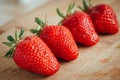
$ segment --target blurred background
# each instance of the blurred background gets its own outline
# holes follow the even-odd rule
[[[0,0],[0,27],[5,24],[11,21],[12,20],[17,18],[28,13],[32,11],[36,8],[40,6],[41,6],[51,0]]]

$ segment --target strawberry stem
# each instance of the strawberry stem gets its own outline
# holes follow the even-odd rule
[[[37,17],[36,16],[35,21],[39,26],[35,29],[30,29],[30,32],[36,35],[40,35],[39,34],[43,29],[47,23],[46,18],[47,18],[47,14],[45,17],[45,22],[43,22],[43,20]]]
[[[57,7],[56,11],[58,15],[62,18],[65,18],[64,14],[60,12],[60,11]]]
[[[24,34],[24,30],[25,29],[21,28],[19,36],[18,33],[19,32],[15,31],[15,38],[13,38],[10,34],[7,38],[9,42],[3,42],[4,45],[11,47],[9,51],[3,56],[8,57],[13,57],[13,53],[17,44],[19,43],[22,38],[23,32]]]
[[[2,43],[10,47],[14,47],[15,45],[15,43],[9,42],[4,42]]]
[[[24,34],[24,29],[22,27],[19,35],[19,39],[21,39],[23,34]]]
[[[85,12],[88,12],[89,8],[91,5],[91,0],[87,1],[86,0],[82,0],[83,5],[83,9],[81,6],[78,6],[78,8]]]
[[[17,31],[15,31],[15,41],[16,45],[18,41],[19,43],[19,39]]]
[[[75,5],[74,1],[73,3],[69,5],[67,12],[67,16],[68,14],[72,14],[72,12],[71,12],[73,9]]]
[[[13,47],[3,56],[8,57],[10,57],[8,58],[13,57],[14,47]]]
[[[40,18],[36,17],[35,20],[36,23],[42,27],[44,27],[45,24]]]
[[[66,15],[65,15],[61,12],[60,11],[57,7],[56,11],[57,13],[63,20],[67,15],[72,14],[72,11],[75,5],[74,1],[73,3],[69,5],[67,11]],[[62,21],[62,20],[57,24],[60,25]]]
[[[11,42],[16,43],[15,39],[10,35],[6,38]]]
[[[74,1],[72,4],[70,4],[67,10],[67,12],[66,17],[68,14],[72,14],[72,11],[75,5]],[[61,12],[60,11],[57,7],[56,11],[58,15],[62,18],[65,18],[65,15]]]

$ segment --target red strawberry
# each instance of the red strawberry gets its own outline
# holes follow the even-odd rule
[[[84,12],[76,11],[73,13],[71,13],[72,8],[73,10],[74,4],[75,3],[71,4],[70,5],[67,12],[67,16],[64,16],[63,13],[60,12],[58,8],[57,11],[58,15],[59,15],[64,19],[61,21],[61,25],[66,26],[71,32],[76,42],[81,43],[84,45],[89,46],[91,46],[97,43],[99,38],[98,37],[97,33],[96,33],[91,19],[89,15],[88,15]]]
[[[4,56],[9,57],[11,57],[13,55],[15,63],[21,68],[25,70],[28,70],[39,74],[46,75],[51,75],[55,73],[59,70],[59,64],[57,60],[54,55],[48,47],[40,38],[36,36],[32,36],[26,37],[23,41],[19,42],[19,38],[21,38],[22,35],[20,35],[20,37],[16,37],[14,40],[12,36],[7,37],[9,38],[7,39],[12,42],[5,42],[3,43],[9,45],[7,46],[12,46],[12,47],[9,52]],[[23,35],[23,30],[21,30],[21,31]],[[14,51],[14,55],[13,53]]]
[[[39,19],[37,18],[34,20],[43,27],[42,31],[38,30],[37,32],[40,32],[38,33],[40,37],[40,38],[44,40],[45,43],[49,46],[52,51],[56,56],[57,57],[68,61],[76,59],[78,55],[78,50],[77,45],[76,45],[71,33],[66,27],[62,26],[55,25],[57,26],[51,25],[46,25],[45,27],[45,24],[43,25],[40,24],[45,22],[43,22]],[[35,32],[34,28],[32,31],[33,32]]]
[[[91,3],[88,3],[84,0],[83,0],[83,4],[85,8],[84,11],[88,13],[92,19],[94,25],[97,33],[100,33],[107,34],[105,33],[110,34],[114,34],[118,32],[118,23],[115,12],[114,11],[111,6],[110,6],[106,4],[101,4],[91,7],[89,7],[89,4]]]

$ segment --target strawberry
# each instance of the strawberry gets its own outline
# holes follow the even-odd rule
[[[106,4],[99,4],[95,6],[91,7],[90,6],[90,2],[87,2],[84,0],[83,1],[84,10],[83,8],[82,10],[89,14],[92,20],[95,27],[96,32],[99,34],[113,34],[117,33],[119,29],[118,28],[118,21],[115,13],[111,6]]]
[[[65,26],[53,25],[46,25],[46,23],[45,23],[38,18],[35,19],[35,20],[42,28],[42,30],[38,29],[35,30],[33,29],[30,31],[34,33],[34,32],[38,32],[37,33],[41,39],[45,40],[44,41],[50,48],[57,58],[64,59],[62,60],[70,61],[76,59],[78,55],[78,50],[77,45],[76,45],[71,33],[68,28],[64,27]]]
[[[12,47],[7,53],[7,54],[4,56],[9,57],[13,56],[14,60],[15,63],[21,68],[25,70],[28,70],[39,74],[46,75],[48,76],[53,74],[57,72],[59,69],[59,64],[57,60],[54,55],[45,43],[45,42],[38,37],[36,36],[29,36],[24,39],[25,40],[20,41],[20,39],[24,31],[23,30],[22,28],[21,31],[21,32],[18,38],[17,33],[16,31],[16,33],[15,40],[12,36],[8,36],[8,40],[11,42],[2,42],[5,44]]]
[[[76,42],[80,43],[87,46],[91,46],[97,43],[99,38],[98,37],[97,33],[96,33],[91,19],[89,15],[84,12],[76,11],[72,13],[71,11],[74,7],[74,3],[72,4],[70,4],[67,11],[67,15],[66,16],[62,15],[64,14],[60,12],[58,8],[57,7],[57,12],[59,16],[63,18],[60,23],[62,24],[60,25],[66,26],[71,32]]]

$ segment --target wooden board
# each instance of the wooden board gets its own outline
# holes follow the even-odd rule
[[[0,76],[0,80],[120,80],[120,30],[117,34],[113,35],[108,35],[100,36],[100,40],[99,41],[95,46],[89,47],[79,46],[79,56],[76,60],[69,62],[60,62],[60,64],[61,66],[59,71],[54,75],[47,77],[41,76],[41,75],[26,71],[23,70],[18,67],[11,58],[9,59],[2,57],[9,48],[1,44],[3,41],[7,41],[6,39],[7,35],[13,35],[15,30],[22,26],[24,27],[26,32],[25,36],[30,35],[32,34],[29,31],[30,28],[34,28],[38,25],[34,22],[34,18],[37,16],[38,17],[44,18],[44,17],[46,13],[48,17],[49,24],[57,24],[60,20],[61,18],[57,16],[56,11],[56,7],[60,8],[61,11],[65,12],[69,3],[73,2],[73,0],[51,0],[51,1],[41,7],[40,7],[36,9],[30,13],[23,16],[21,16],[17,19],[7,24],[0,28]],[[92,0],[93,2],[92,1],[93,4],[106,3],[112,6],[116,13],[120,24],[120,0]],[[74,0],[75,3],[76,1],[76,5],[81,5],[81,0]]]

